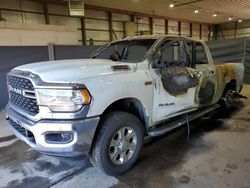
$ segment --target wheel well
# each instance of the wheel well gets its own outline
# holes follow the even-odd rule
[[[232,79],[234,80],[232,80],[228,83],[226,85],[224,91],[225,92],[230,89],[235,90],[237,89],[237,85],[236,80]]]
[[[126,99],[121,99],[113,103],[109,106],[106,108],[101,117],[106,115],[108,113],[114,111],[122,111],[130,113],[134,115],[140,120],[143,125],[147,125],[147,121],[144,110],[143,109],[141,102],[136,99],[132,98],[124,98]]]
[[[229,89],[234,90],[236,91],[237,87],[236,80],[232,79],[234,80],[232,80],[228,83],[225,85],[221,98],[222,96],[223,98]]]
[[[114,111],[121,111],[130,113],[136,116],[141,122],[145,130],[148,124],[148,120],[146,116],[146,112],[144,110],[142,105],[140,101],[134,98],[125,98],[117,101],[108,106],[102,114],[100,118],[100,120],[95,132],[92,144],[92,146],[96,139],[97,136],[101,128],[102,122],[103,117],[107,114]],[[90,153],[92,152],[92,147],[91,148]]]

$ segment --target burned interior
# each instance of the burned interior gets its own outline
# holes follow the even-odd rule
[[[168,40],[162,45],[156,53],[155,60],[152,68],[156,68],[156,72],[160,75],[163,87],[170,94],[175,96],[180,95],[187,92],[188,89],[197,86],[199,82],[199,78],[196,73],[191,67],[193,67],[191,54],[187,47],[187,43],[183,41],[173,40]]]

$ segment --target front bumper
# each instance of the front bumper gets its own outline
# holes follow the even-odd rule
[[[9,120],[9,127],[15,135],[37,151],[51,155],[62,156],[75,156],[84,154],[88,153],[91,147],[95,131],[97,127],[100,118],[96,117],[84,119],[78,119],[66,120],[54,119],[42,120],[35,122],[20,114],[7,105],[6,110],[6,119]],[[71,133],[73,136],[71,141],[67,143],[59,143],[61,142],[54,143],[48,142],[46,135],[54,133],[58,134],[63,133]],[[15,126],[12,126],[14,122]]]

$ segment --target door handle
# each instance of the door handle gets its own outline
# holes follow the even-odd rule
[[[211,69],[210,74],[215,74],[215,72],[216,71],[212,70]]]

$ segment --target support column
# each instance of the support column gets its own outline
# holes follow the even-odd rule
[[[153,25],[154,27],[153,22],[153,18],[151,17],[149,17],[149,22],[150,30],[150,34],[153,35],[154,33],[154,28]]]
[[[190,24],[190,29],[189,27],[190,31],[190,37],[194,36],[193,35],[193,31],[192,33],[193,30],[193,27],[191,26],[193,26],[191,22]]]
[[[238,26],[238,22],[236,20],[234,30],[234,38],[237,38],[237,32]]]
[[[168,20],[165,20],[165,34],[168,35]]]
[[[113,39],[113,28],[112,17],[112,13],[110,12],[108,12],[108,17],[109,25],[109,29],[110,41],[113,41],[114,37]]]
[[[82,41],[82,45],[87,45],[86,32],[85,22],[85,18],[83,16],[81,19],[80,17],[81,23],[81,29]]]
[[[181,23],[182,22],[178,21],[178,35],[181,36]]]
[[[44,3],[44,8],[45,18],[45,22],[48,26],[50,23],[48,11],[48,4],[46,3]]]
[[[202,24],[200,24],[199,27],[199,39],[202,39]]]

